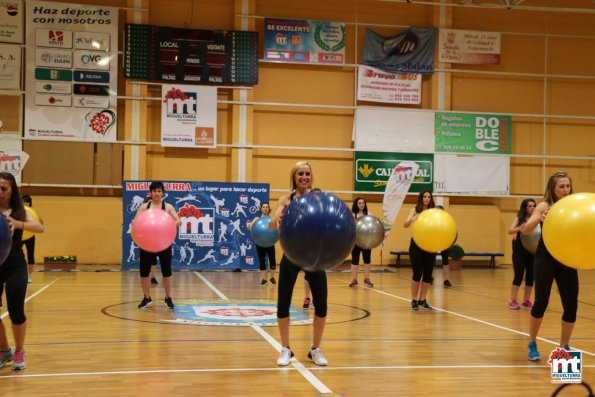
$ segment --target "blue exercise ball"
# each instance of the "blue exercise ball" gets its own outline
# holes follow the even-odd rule
[[[271,218],[267,216],[259,218],[256,222],[252,222],[251,231],[251,236],[256,245],[263,247],[268,247],[272,246],[277,242],[279,237],[277,229],[269,230],[269,226]]]
[[[12,240],[12,233],[9,226],[7,221],[4,216],[0,213],[0,265],[2,265],[8,256],[11,248]]]
[[[330,194],[319,192],[312,192],[292,201],[285,211],[280,226],[280,242],[285,254],[290,261],[308,271],[323,271],[342,263],[345,258],[350,255],[355,243],[356,233],[355,221],[353,217],[351,209],[338,198]]]

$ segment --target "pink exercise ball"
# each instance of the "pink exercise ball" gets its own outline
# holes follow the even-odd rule
[[[141,213],[140,213],[134,221],[131,232],[134,241],[143,250],[154,253],[160,252],[171,246],[175,239],[177,233],[175,221],[168,213],[161,209],[155,208],[151,208]]]

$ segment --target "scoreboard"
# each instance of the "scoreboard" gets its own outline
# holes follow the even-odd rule
[[[127,24],[125,30],[124,70],[126,78],[177,83],[254,85],[258,83],[258,33],[245,31],[217,31],[186,29],[149,25]]]

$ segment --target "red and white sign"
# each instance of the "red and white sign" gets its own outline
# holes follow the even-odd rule
[[[401,74],[388,72],[383,70],[364,65],[359,65],[358,78],[358,86],[357,99],[363,101],[405,104],[421,104],[421,81],[422,79],[420,74]]]
[[[439,29],[439,62],[491,65],[500,64],[500,55],[501,37],[500,33],[494,32],[485,32],[461,30],[445,29]]]

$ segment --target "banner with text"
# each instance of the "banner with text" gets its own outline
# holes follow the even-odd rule
[[[398,164],[404,161],[411,163],[416,163],[418,167],[409,190],[411,192],[419,192],[424,189],[432,190],[433,186],[433,168],[434,155],[425,153],[404,153],[376,152],[356,151],[354,157],[355,170],[354,171],[354,190],[360,192],[384,192],[393,171]]]
[[[259,216],[261,203],[269,201],[269,184],[169,181],[165,183],[164,201],[173,205],[182,223],[177,229],[176,238],[171,248],[173,253],[172,268],[179,270],[198,270],[202,269],[223,270],[259,270],[256,248],[251,238],[246,223]],[[131,238],[131,225],[138,209],[146,200],[151,181],[123,181],[123,188],[122,269],[139,269],[139,249]]]
[[[0,42],[19,43],[23,43],[23,17],[24,9],[22,0],[5,0],[0,2]]]
[[[494,65],[500,64],[500,51],[501,37],[500,33],[494,32],[488,32],[445,29],[441,28],[439,32],[439,61],[443,62],[473,64]]]
[[[384,37],[369,29],[367,29],[361,63],[367,65],[398,73],[413,73],[432,74],[434,71],[434,59],[436,40],[438,33],[438,29],[433,27],[424,28],[412,27],[397,35],[390,37]]]
[[[265,18],[264,47],[264,56],[266,60],[285,62],[301,62],[308,63],[345,64],[345,54],[346,32],[345,24],[339,23],[308,20],[296,20],[272,18]]]
[[[469,114],[447,113],[436,112],[435,117],[435,152],[442,152],[478,153],[495,154],[510,154],[512,143],[512,117],[504,115]]]
[[[9,90],[20,90],[21,74],[21,48],[17,45],[8,45],[0,44],[0,89]]]
[[[400,74],[388,72],[368,66],[360,65],[358,73],[358,84],[357,99],[363,101],[367,101],[402,104],[421,104],[421,74]]]
[[[63,140],[113,142],[117,139],[117,77],[118,55],[118,9],[114,7],[93,6],[29,0],[27,4],[27,33],[25,101],[25,137],[40,138],[51,140]]]
[[[206,87],[182,85],[162,85],[161,133],[161,145],[172,147],[189,147],[193,148],[202,147],[215,147],[217,134],[217,87]]]

